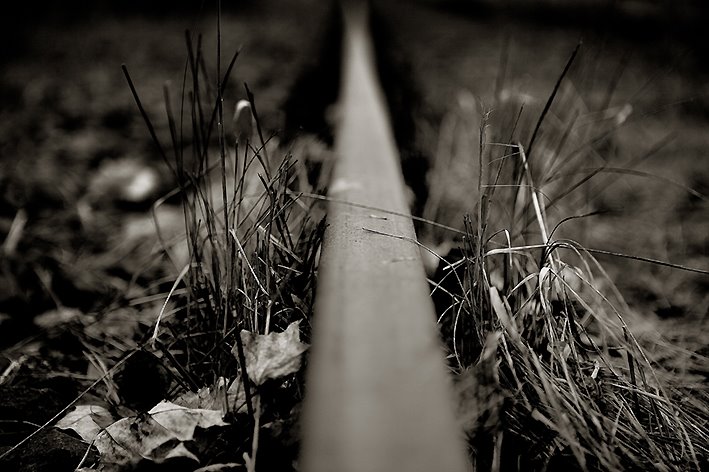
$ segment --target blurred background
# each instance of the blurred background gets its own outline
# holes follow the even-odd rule
[[[490,112],[491,136],[526,142],[567,61],[579,41],[584,42],[555,101],[545,133],[545,147],[561,144],[566,124],[573,121],[580,131],[566,141],[565,150],[587,166],[632,169],[565,197],[557,206],[557,218],[590,211],[603,211],[603,215],[570,226],[568,234],[588,246],[706,268],[708,263],[709,221],[706,196],[709,189],[708,132],[707,4],[701,1],[372,0],[380,73],[389,103],[407,180],[417,195],[416,213],[461,228],[463,215],[475,210],[474,157],[482,117]],[[125,62],[160,138],[169,142],[163,87],[167,82],[175,108],[178,104],[187,56],[185,29],[202,38],[206,70],[216,78],[216,3],[195,1],[100,1],[11,2],[3,6],[0,51],[0,232],[6,239],[21,209],[26,219],[26,236],[12,250],[16,260],[5,265],[5,288],[0,296],[0,312],[15,313],[20,308],[39,314],[55,301],[28,267],[38,263],[60,273],[72,272],[79,255],[97,253],[116,233],[110,225],[97,225],[98,235],[85,233],[77,201],[116,211],[115,190],[106,184],[106,169],[152,169],[159,180],[143,202],[122,202],[110,224],[121,225],[123,211],[143,211],[174,183],[156,153],[119,67]],[[236,50],[242,48],[225,95],[226,110],[245,97],[244,81],[254,93],[264,127],[289,142],[294,136],[311,135],[325,146],[331,142],[332,107],[337,95],[340,27],[334,2],[313,0],[246,0],[222,3],[222,69]],[[707,277],[616,258],[608,258],[609,269],[631,301],[660,316],[707,315]],[[55,276],[64,304],[79,304],[105,289],[89,269],[77,282],[75,273]],[[420,234],[427,244],[455,246],[454,238],[423,227]],[[570,176],[557,175],[544,190],[554,193],[553,184]],[[110,269],[122,279],[128,269]]]

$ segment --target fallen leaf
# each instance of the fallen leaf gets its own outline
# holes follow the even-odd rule
[[[250,379],[255,385],[260,385],[269,379],[276,379],[298,371],[300,367],[302,355],[307,349],[308,345],[300,342],[299,321],[290,324],[283,333],[273,333],[262,335],[243,330],[240,334],[243,343],[246,363],[246,369]],[[236,345],[232,350],[233,355],[237,355]]]
[[[186,447],[183,443],[177,443],[176,445],[164,444],[151,452],[151,459],[153,462],[160,463],[169,459],[182,458],[187,458],[199,463],[199,459],[190,451]]]
[[[196,392],[190,391],[185,392],[172,401],[178,405],[187,408],[215,409],[219,405],[216,393],[212,387],[203,387]]]
[[[234,470],[243,470],[245,464],[233,463],[221,463],[219,464],[214,464],[206,466],[200,468],[195,470],[194,472],[226,472]]]
[[[223,414],[228,411],[237,413],[244,409],[246,404],[246,398],[242,383],[238,378],[232,381],[230,385],[224,377],[219,377],[214,387],[204,387],[196,392],[186,392],[172,402],[176,404],[188,408],[195,408],[213,410],[221,410]]]
[[[207,429],[214,426],[227,426],[227,423],[223,421],[223,414],[221,410],[201,409],[189,409],[167,401],[162,401],[152,409],[149,412],[153,419],[172,433],[178,439],[182,441],[188,441],[192,439],[196,428]]]
[[[124,466],[136,464],[143,458],[156,463],[161,463],[170,459],[183,458],[199,462],[198,458],[184,445],[189,441],[193,441],[197,427],[205,429],[215,426],[228,426],[223,420],[221,411],[187,408],[163,400],[146,414],[121,419],[99,432],[94,443],[101,455],[102,464],[109,464],[115,466]]]
[[[79,405],[73,410],[66,414],[55,426],[60,429],[70,429],[74,431],[86,442],[90,442],[94,440],[102,429],[113,422],[113,418],[109,411],[102,406],[92,405]]]
[[[153,459],[151,453],[170,441],[177,441],[173,434],[148,415],[135,417],[123,418],[99,433],[94,443],[101,456],[101,462],[105,464],[124,465],[137,463],[142,458]]]

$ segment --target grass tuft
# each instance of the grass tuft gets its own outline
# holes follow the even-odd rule
[[[158,151],[168,163],[179,188],[156,203],[153,214],[160,235],[159,209],[169,199],[181,198],[185,230],[182,238],[161,241],[162,249],[174,267],[175,279],[155,323],[150,342],[176,381],[170,396],[207,387],[218,388],[224,381],[239,382],[246,398],[246,417],[252,426],[242,444],[254,445],[239,450],[235,457],[247,454],[255,462],[260,424],[296,421],[293,415],[302,396],[302,374],[293,374],[278,385],[256,385],[250,380],[241,331],[265,335],[284,331],[293,322],[300,322],[301,335],[308,341],[314,293],[317,256],[324,228],[316,199],[307,205],[300,198],[301,192],[316,194],[315,190],[303,176],[307,176],[305,164],[295,160],[289,152],[281,159],[278,137],[265,135],[260,123],[254,93],[245,85],[246,99],[236,103],[233,119],[225,117],[224,94],[238,54],[234,54],[225,73],[213,87],[199,37],[195,43],[191,34],[186,33],[188,57],[178,108],[174,108],[169,87],[165,87],[164,95],[171,140],[171,152],[159,141],[125,65],[123,70]],[[226,405],[228,415],[243,415],[240,405]]]
[[[437,162],[446,163],[432,170],[431,199],[423,215],[448,224],[452,203],[461,208],[474,197],[476,210],[464,218],[463,235],[453,244],[442,228],[424,228],[423,240],[442,247],[457,244],[433,277],[432,287],[443,338],[447,343],[461,401],[460,410],[468,436],[475,470],[661,470],[702,470],[709,459],[706,389],[696,379],[706,374],[706,354],[701,354],[701,341],[675,348],[669,338],[641,329],[647,322],[630,309],[595,256],[614,252],[586,248],[570,236],[581,227],[581,234],[603,210],[593,205],[596,193],[612,183],[601,178],[624,167],[630,174],[643,157],[620,164],[613,148],[613,132],[624,123],[628,110],[606,108],[597,113],[585,107],[571,83],[563,81],[579,48],[575,49],[537,121],[528,119],[529,107],[522,96],[499,94],[495,109],[488,111],[472,105],[472,97],[464,94],[459,98],[460,107],[443,121]],[[467,193],[451,194],[446,169],[467,177]],[[615,255],[705,274],[706,271],[619,252]],[[522,141],[534,143],[534,159],[530,160]],[[691,363],[690,371],[676,367],[679,357]],[[477,139],[464,133],[477,128]]]

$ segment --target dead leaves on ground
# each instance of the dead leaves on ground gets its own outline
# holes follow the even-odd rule
[[[59,429],[72,429],[85,441],[93,444],[100,453],[103,470],[122,470],[145,460],[158,464],[174,459],[190,460],[197,464],[199,460],[189,447],[189,443],[194,440],[197,428],[205,429],[228,426],[223,420],[221,411],[187,408],[163,400],[146,414],[121,419],[104,426],[105,420],[111,418],[111,413],[99,406],[82,405],[77,407],[56,424]]]
[[[199,442],[205,437],[201,432],[230,428],[245,414],[246,397],[242,381],[239,377],[230,382],[220,377],[213,386],[203,388],[196,392],[186,392],[171,401],[162,401],[147,412],[134,416],[117,419],[104,407],[96,405],[80,405],[65,415],[57,424],[57,428],[74,430],[86,443],[93,444],[100,454],[100,468],[105,471],[123,471],[145,462],[156,464],[191,463],[195,470],[205,461],[206,457],[199,457],[199,452],[205,448]],[[255,388],[252,395],[257,398],[260,386],[269,380],[277,380],[297,372],[302,364],[302,356],[309,346],[300,341],[299,322],[294,322],[283,332],[264,335],[242,331],[241,336],[244,346],[247,373]],[[203,470],[230,470],[240,464],[208,464]]]

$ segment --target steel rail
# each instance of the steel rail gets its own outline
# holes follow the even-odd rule
[[[435,323],[434,311],[418,247],[409,241],[415,234],[407,203],[398,155],[383,95],[376,73],[373,45],[368,29],[368,10],[365,2],[343,1],[344,27],[342,78],[338,107],[340,111],[335,141],[336,164],[329,192],[328,223],[322,248],[313,331],[313,345],[309,360],[303,416],[303,446],[301,456],[301,470],[312,472],[464,471],[469,469],[461,429],[455,419],[452,391]],[[377,212],[363,207],[379,207],[390,212]],[[389,237],[381,233],[399,235],[405,239]]]

